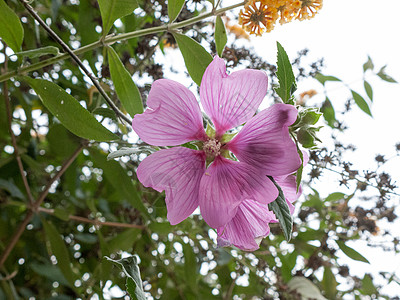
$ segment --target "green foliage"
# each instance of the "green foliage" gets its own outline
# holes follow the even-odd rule
[[[174,32],[173,35],[176,41],[183,56],[185,63],[187,69],[189,74],[195,83],[200,86],[203,75],[207,67],[212,61],[212,56],[197,42],[191,38],[185,35]]]
[[[175,21],[182,9],[185,2],[185,0],[168,0],[168,14],[170,22],[171,23]]]
[[[217,53],[221,58],[226,44],[227,42],[227,36],[225,26],[221,16],[217,16],[216,18],[215,25],[215,29],[214,36],[217,52]]]
[[[21,58],[35,58],[40,57],[46,55],[55,55],[55,56],[59,54],[59,50],[57,47],[51,46],[47,46],[41,48],[25,51],[15,53],[15,55],[16,55]]]
[[[24,31],[18,16],[15,14],[13,10],[8,7],[4,0],[0,0],[0,36],[14,52],[18,52],[20,50],[24,35]]]
[[[352,95],[355,102],[360,109],[369,115],[372,116],[372,114],[370,110],[369,105],[365,99],[360,95],[356,92],[352,90],[351,91]]]
[[[364,262],[369,264],[369,261],[363,256],[355,250],[352,248],[348,246],[342,241],[338,240],[336,242],[340,249],[341,250],[349,257],[354,260]]]
[[[277,57],[277,66],[278,68],[276,74],[278,78],[279,82],[279,87],[276,87],[275,90],[284,103],[294,104],[293,95],[297,88],[296,81],[293,72],[292,67],[287,54],[284,49],[278,41],[277,43],[277,48],[278,52]]]
[[[325,100],[323,103],[321,109],[321,113],[322,111],[325,120],[330,127],[334,128],[336,123],[335,111],[329,98],[327,96]]]

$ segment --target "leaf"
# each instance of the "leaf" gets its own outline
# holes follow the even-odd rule
[[[196,260],[196,256],[191,245],[190,244],[186,244],[182,242],[183,252],[185,259],[185,263],[184,267],[186,282],[194,293],[197,289],[197,275],[198,273]]]
[[[326,76],[320,73],[317,73],[315,77],[315,79],[317,79],[320,83],[324,85],[327,81],[342,81],[336,77],[332,76]]]
[[[14,12],[11,8],[8,7],[4,0],[0,0],[0,36],[5,42],[14,52],[18,52],[21,47],[24,35],[24,31],[21,23],[18,16]]]
[[[365,79],[364,81],[364,87],[367,94],[370,100],[373,101],[373,91],[371,86]]]
[[[59,50],[57,47],[51,46],[48,46],[40,48],[15,53],[15,55],[19,57],[30,58],[35,58],[40,57],[44,55],[56,55],[60,54]]]
[[[122,63],[114,49],[110,47],[107,48],[109,66],[110,68],[111,78],[114,84],[115,90],[122,104],[126,110],[132,117],[136,114],[143,113],[143,106],[141,96],[139,90],[134,82],[131,76]]]
[[[360,109],[372,117],[372,113],[371,112],[368,104],[365,99],[356,92],[352,90],[351,91],[352,95],[355,102]]]
[[[271,176],[267,176],[275,185],[278,188],[279,192],[277,199],[272,202],[268,204],[268,208],[274,212],[276,216],[283,231],[286,240],[290,242],[293,226],[293,222],[288,205],[282,190],[280,187]]]
[[[216,48],[218,56],[222,57],[223,51],[225,46],[227,42],[227,35],[224,23],[220,15],[216,17],[215,30],[214,36],[215,40]]]
[[[326,197],[325,202],[334,202],[340,200],[345,198],[343,197],[347,196],[343,193],[339,192],[335,192],[333,193],[332,193]]]
[[[276,74],[278,78],[279,83],[279,87],[275,88],[275,90],[285,104],[286,103],[292,104],[294,103],[291,99],[294,92],[297,88],[294,75],[293,73],[292,66],[290,62],[287,54],[284,49],[278,41],[277,44],[277,48],[278,52],[277,57],[277,70]]]
[[[370,264],[370,262],[363,256],[355,250],[352,248],[346,245],[345,244],[343,241],[338,240],[336,242],[339,247],[344,253],[346,255],[350,258],[354,260],[364,262]]]
[[[291,279],[287,285],[290,292],[294,292],[294,291],[300,294],[302,300],[307,300],[311,299],[318,300],[327,300],[321,293],[317,286],[311,281],[304,277],[296,276]]]
[[[111,28],[113,24],[116,20],[133,12],[138,6],[137,0],[98,0],[101,15],[103,24],[103,36],[107,35]]]
[[[125,147],[123,147],[111,153],[107,156],[107,160],[111,160],[119,157],[133,155],[131,154],[144,153],[150,153],[148,154],[155,152],[155,151],[152,147],[148,146],[140,146],[131,148]]]
[[[372,70],[374,69],[374,65],[369,55],[368,58],[368,59],[366,63],[364,63],[363,68],[364,74],[368,69]]]
[[[336,299],[337,290],[336,288],[338,284],[333,273],[332,272],[331,268],[325,265],[324,270],[323,278],[321,283],[324,291],[328,299]]]
[[[386,74],[385,70],[387,66],[385,66],[387,65],[383,66],[377,74],[382,80],[393,83],[397,83],[397,81],[390,76]]]
[[[98,122],[92,114],[80,105],[77,100],[62,89],[57,85],[49,81],[40,79],[33,79],[29,77],[23,77],[30,85],[34,90],[48,110],[71,132],[80,137],[91,140],[100,141],[106,141],[117,140],[118,136],[115,135]]]
[[[120,265],[123,271],[127,278],[126,286],[129,293],[132,299],[136,300],[147,300],[144,292],[143,287],[142,281],[140,275],[140,270],[138,266],[138,259],[136,255],[132,256],[118,260],[114,260],[108,257],[105,257],[107,260],[119,265]]]
[[[327,96],[323,104],[322,105],[321,110],[323,114],[325,120],[330,127],[334,128],[336,122],[335,111],[333,107],[331,102]]]
[[[191,38],[185,35],[174,32],[173,35],[176,41],[183,56],[185,63],[187,69],[189,74],[195,83],[200,86],[203,75],[207,67],[212,61],[212,56],[197,42]]]
[[[168,0],[168,15],[170,20],[169,22],[171,23],[175,21],[182,9],[185,2],[185,0]]]
[[[74,288],[74,283],[78,276],[72,271],[72,268],[68,250],[66,246],[64,241],[54,225],[42,219],[42,223],[45,230],[46,236],[50,244],[51,252],[55,256],[57,260],[57,264],[65,278],[66,278],[70,286],[70,287]]]
[[[364,277],[361,281],[362,285],[362,287],[360,290],[360,292],[364,295],[371,295],[377,293],[377,290],[372,280],[371,275],[367,274],[366,273]]]
[[[24,200],[26,199],[24,195],[20,190],[15,184],[13,178],[10,178],[7,180],[0,178],[0,189],[6,191],[8,191],[13,198],[18,198],[22,200]]]

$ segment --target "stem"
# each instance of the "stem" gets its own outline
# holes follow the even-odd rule
[[[158,26],[156,27],[138,30],[122,34],[114,35],[110,35],[103,39],[82,47],[72,52],[76,55],[79,55],[93,50],[99,47],[112,44],[116,42],[156,33],[162,32],[174,29],[177,29],[194,24],[206,18],[219,15],[227,11],[244,5],[248,1],[244,1],[239,3],[207,13],[205,13],[191,19],[166,25]],[[2,82],[16,76],[28,73],[53,64],[57,62],[68,58],[69,54],[65,53],[31,65],[19,68],[18,70],[13,71],[0,75],[0,82]]]
[[[25,0],[19,0],[24,6],[35,20],[44,28],[47,32],[68,54],[78,65],[83,71],[90,79],[99,92],[104,98],[108,104],[115,112],[120,118],[124,120],[131,125],[132,120],[119,110],[118,108],[104,90],[96,79],[94,75],[85,67],[83,63],[73,51],[69,47],[66,43],[64,43],[60,37],[46,24],[34,10]]]
[[[69,219],[98,226],[106,226],[124,228],[137,228],[141,229],[145,228],[143,225],[131,224],[115,222],[103,222],[98,220],[85,218],[80,216],[68,215]],[[39,206],[38,211],[53,215],[54,215],[54,209],[49,209],[41,207],[40,208]]]

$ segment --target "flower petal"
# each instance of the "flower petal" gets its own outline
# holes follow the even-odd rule
[[[200,97],[204,109],[215,125],[217,136],[222,136],[225,131],[242,124],[248,120],[253,116],[267,92],[268,78],[266,74],[262,71],[256,70],[243,70],[234,72],[230,75],[227,75],[224,60],[216,56],[207,68],[203,76],[200,89]]]
[[[167,217],[172,225],[178,224],[192,214],[194,210],[198,207],[199,199],[199,189],[200,181],[205,171],[205,156],[203,152],[181,147],[174,147],[176,148],[165,149],[155,152],[143,160],[140,164],[137,170],[137,175],[139,180],[144,186],[152,188],[160,192],[165,191],[166,195]]]
[[[297,170],[301,164],[301,160],[297,152],[297,147],[290,137],[288,128],[297,118],[297,109],[291,105],[283,104],[276,104],[267,109],[262,111],[252,118],[230,142],[226,146],[229,150],[233,152],[239,160],[247,163],[263,170],[266,175],[274,176],[290,174]]]
[[[246,199],[240,205],[234,218],[223,227],[218,228],[217,232],[218,234],[218,246],[226,246],[233,245],[243,250],[249,251],[253,251],[258,249],[262,238],[266,237],[270,233],[269,223],[277,221],[272,211],[268,211],[268,205],[259,203],[257,201]]]
[[[203,126],[202,115],[199,105],[191,91],[178,82],[166,79],[161,79],[154,82],[150,91],[147,101],[147,108],[144,113],[135,116],[132,125],[133,128],[142,140],[149,144],[159,146],[171,146],[183,144],[190,141],[197,140],[202,140],[206,137]]]
[[[265,176],[252,166],[245,163],[234,161],[218,156],[206,171],[200,183],[200,192],[199,199],[201,213],[204,219],[211,227],[216,228],[223,226],[235,216],[238,207],[244,199],[249,198],[264,203],[269,203],[275,200],[278,195],[278,191],[274,184]]]

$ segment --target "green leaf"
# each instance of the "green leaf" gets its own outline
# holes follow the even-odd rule
[[[371,295],[377,293],[377,289],[373,283],[371,276],[372,275],[366,274],[362,280],[361,279],[362,287],[360,291],[363,295]]]
[[[18,16],[14,12],[13,10],[8,7],[4,0],[0,0],[0,36],[5,42],[14,52],[18,52],[21,47],[24,35],[24,31],[21,23]]]
[[[169,22],[171,23],[175,21],[182,9],[185,2],[185,0],[168,0],[168,15],[170,20]]]
[[[193,250],[193,248],[190,244],[186,244],[182,242],[183,252],[185,260],[185,263],[184,267],[186,282],[194,293],[195,292],[197,291],[197,275],[198,273],[196,260],[196,256]]]
[[[373,91],[371,86],[365,79],[364,81],[364,87],[367,94],[370,100],[373,101]]]
[[[137,300],[147,300],[144,292],[143,287],[142,281],[140,275],[140,270],[138,266],[138,259],[136,255],[132,256],[118,260],[114,260],[108,257],[105,257],[107,260],[119,265],[122,269],[127,278],[126,286],[129,293],[132,299]]]
[[[45,230],[46,236],[50,244],[51,252],[55,256],[57,260],[57,264],[65,278],[66,278],[71,288],[74,288],[74,284],[77,279],[77,275],[73,272],[68,250],[66,246],[64,241],[54,225],[42,219],[42,223]]]
[[[360,109],[369,115],[372,116],[372,114],[371,112],[368,104],[364,98],[356,92],[352,90],[351,91],[352,95],[355,102]]]
[[[333,193],[332,193],[326,197],[325,202],[334,202],[340,200],[345,198],[343,197],[347,196],[343,193],[339,192],[335,192]]]
[[[133,81],[131,76],[122,63],[114,49],[110,47],[107,48],[108,56],[108,60],[110,68],[111,78],[114,84],[115,90],[122,104],[126,110],[132,117],[136,114],[143,113],[143,105],[141,97],[139,90],[136,85]]]
[[[118,137],[103,126],[86,109],[81,106],[77,100],[62,89],[57,85],[49,81],[40,79],[33,79],[29,77],[23,77],[30,85],[34,90],[48,110],[71,132],[80,137],[91,140],[100,141],[106,141],[117,140]]]
[[[215,27],[215,31],[214,35],[217,53],[220,57],[222,57],[223,51],[225,46],[227,42],[227,35],[225,26],[221,16],[217,16],[216,19]]]
[[[26,199],[24,195],[20,190],[15,184],[13,178],[10,178],[7,180],[0,178],[0,189],[6,191],[8,191],[13,198],[18,198],[22,200],[24,200]]]
[[[321,293],[317,286],[311,281],[304,277],[296,276],[291,279],[287,285],[290,292],[295,292],[301,296],[301,300],[315,299],[316,300],[327,300]]]
[[[197,42],[191,38],[185,35],[174,32],[173,35],[176,41],[183,56],[185,63],[187,69],[189,74],[195,83],[200,86],[203,75],[207,67],[212,61],[212,56]]]
[[[35,58],[40,57],[44,55],[56,55],[60,54],[59,50],[57,47],[51,46],[48,46],[40,48],[15,53],[15,55],[19,57],[30,58]]]
[[[368,59],[366,63],[364,63],[363,68],[364,74],[368,69],[372,70],[374,69],[374,65],[369,55],[368,58]]]
[[[113,24],[116,20],[133,12],[138,6],[137,0],[98,0],[101,15],[103,23],[103,36],[107,35],[111,28]]]
[[[322,105],[321,110],[323,114],[325,120],[330,127],[334,128],[336,122],[335,111],[333,107],[331,102],[327,96],[323,104]]]
[[[355,260],[367,263],[369,264],[370,262],[363,256],[355,250],[353,248],[349,247],[342,241],[338,240],[336,242],[339,247],[344,253],[346,255],[350,258],[354,260]]]
[[[68,221],[69,219],[69,215],[70,215],[68,211],[64,210],[66,209],[62,207],[56,207],[54,210],[54,215],[58,218],[64,221]]]
[[[279,82],[279,87],[275,88],[275,90],[280,97],[284,103],[294,104],[294,101],[292,99],[292,95],[297,88],[294,75],[293,73],[292,66],[290,62],[287,54],[284,49],[278,41],[277,44],[277,48],[278,52],[277,59],[277,70],[276,74],[278,78]]]
[[[124,156],[128,156],[134,154],[146,153],[150,154],[156,151],[153,148],[149,146],[136,146],[132,148],[124,147],[123,147],[111,153],[107,156],[107,160],[110,160]]]
[[[391,77],[392,76],[387,75],[385,70],[387,66],[385,66],[387,65],[383,66],[377,74],[382,80],[393,83],[397,83],[397,81]]]
[[[286,240],[288,241],[292,238],[291,237],[293,226],[293,222],[288,205],[286,201],[285,197],[281,188],[270,175],[268,177],[275,185],[278,188],[279,194],[276,200],[268,204],[268,208],[274,212],[276,216],[283,231]]]
[[[326,76],[320,73],[317,73],[315,77],[315,79],[317,79],[320,83],[324,85],[327,81],[342,81],[336,77],[332,76]]]
[[[323,278],[321,283],[324,291],[328,299],[336,299],[337,290],[336,288],[338,284],[332,271],[330,267],[326,266],[325,268],[324,266],[324,271]]]

